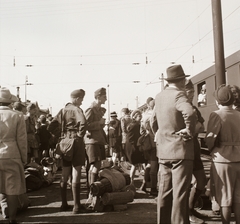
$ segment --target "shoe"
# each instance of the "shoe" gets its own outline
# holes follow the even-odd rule
[[[60,210],[61,211],[69,211],[71,207],[71,206],[67,204],[65,205],[61,205]]]
[[[203,220],[198,218],[193,215],[190,215],[189,218],[190,223],[194,223],[201,224],[205,222]]]
[[[94,209],[90,210],[92,209],[88,209],[83,205],[81,204],[79,208],[73,208],[73,214],[86,213],[88,213],[92,211]]]

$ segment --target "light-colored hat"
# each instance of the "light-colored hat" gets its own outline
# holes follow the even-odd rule
[[[15,102],[20,100],[16,97],[17,96],[11,94],[9,90],[10,89],[8,89],[4,87],[0,88],[0,102],[3,103],[10,103]]]

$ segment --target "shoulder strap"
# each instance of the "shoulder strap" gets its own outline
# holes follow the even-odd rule
[[[62,111],[64,111],[62,108],[61,115],[61,136],[65,135],[64,134],[64,128],[65,122],[64,117],[65,119],[65,113]]]

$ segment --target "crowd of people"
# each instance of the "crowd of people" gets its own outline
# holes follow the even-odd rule
[[[193,208],[201,194],[205,192],[207,181],[200,155],[201,149],[198,139],[198,133],[205,131],[204,120],[198,108],[192,103],[194,95],[194,88],[193,84],[184,71],[181,65],[175,65],[167,68],[166,88],[155,96],[146,98],[146,111],[136,109],[122,108],[120,119],[115,111],[110,113],[110,121],[106,122],[104,117],[106,110],[103,106],[107,100],[106,88],[102,88],[95,90],[92,104],[84,111],[80,108],[86,92],[82,89],[73,90],[70,94],[70,101],[53,118],[51,114],[38,116],[35,104],[29,103],[26,108],[26,113],[23,113],[21,104],[15,96],[5,87],[0,87],[0,177],[1,181],[0,188],[1,200],[7,202],[2,208],[2,214],[9,218],[9,223],[16,223],[17,206],[17,196],[26,192],[24,166],[32,160],[39,164],[44,157],[53,156],[61,161],[62,176],[60,182],[61,207],[59,211],[68,211],[70,207],[67,200],[67,186],[71,185],[74,204],[72,211],[75,214],[92,211],[91,204],[88,208],[81,204],[80,194],[81,190],[80,182],[82,167],[86,167],[88,189],[98,179],[102,161],[108,157],[112,157],[113,166],[119,166],[121,162],[127,161],[130,165],[130,178],[133,186],[136,169],[141,168],[145,172],[140,190],[157,197],[157,223],[185,224],[190,223],[204,223],[203,216]],[[240,202],[240,131],[238,127],[240,120],[240,89],[236,86],[221,85],[214,93],[218,109],[210,114],[205,140],[212,157],[210,181],[211,196],[215,198],[219,206],[223,223],[230,223],[232,207],[235,215],[236,222],[240,224],[240,215],[238,207]],[[58,144],[61,139],[67,139],[72,151],[70,158],[57,152]],[[150,192],[147,191],[147,183],[150,183]]]

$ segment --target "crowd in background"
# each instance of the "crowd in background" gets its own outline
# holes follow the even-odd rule
[[[62,203],[60,210],[65,211],[69,210],[67,199],[67,186],[69,182],[72,189],[74,204],[73,213],[76,214],[91,209],[91,205],[87,209],[81,204],[80,195],[80,180],[82,167],[86,166],[88,187],[97,180],[102,161],[111,156],[113,166],[120,166],[120,162],[128,162],[130,169],[130,176],[133,186],[136,169],[142,170],[144,177],[140,190],[157,197],[158,223],[203,223],[203,217],[194,208],[196,201],[205,190],[207,181],[200,155],[200,147],[198,139],[198,133],[205,131],[204,120],[196,106],[192,104],[194,93],[194,88],[191,80],[187,79],[181,66],[173,66],[167,69],[168,78],[166,88],[154,98],[149,96],[146,100],[146,111],[122,108],[120,118],[114,110],[110,114],[110,122],[103,118],[106,110],[103,106],[107,100],[106,89],[102,88],[95,91],[93,101],[89,107],[84,111],[80,108],[86,92],[82,89],[74,90],[70,95],[70,102],[54,117],[50,114],[39,116],[37,106],[33,103],[29,103],[24,114],[21,102],[4,87],[0,88],[0,113],[1,117],[0,146],[0,174],[1,182],[0,186],[2,214],[9,218],[10,223],[16,223],[16,196],[26,192],[24,172],[24,166],[33,161],[40,165],[43,158],[52,157],[60,161],[59,167],[62,171],[62,176],[60,182],[60,191]],[[240,187],[239,178],[240,148],[239,131],[236,125],[240,122],[240,114],[235,111],[240,111],[240,89],[236,86],[220,86],[214,93],[219,110],[212,112],[207,127],[206,142],[213,156],[213,163],[211,171],[211,197],[217,200],[223,223],[230,223],[231,209],[233,205],[237,223],[240,223],[240,216],[236,210],[240,202],[239,191]],[[73,156],[69,161],[56,154],[56,146],[60,138],[74,139]],[[219,185],[223,187],[223,191],[217,190]],[[150,183],[150,191],[147,190],[147,183]]]

